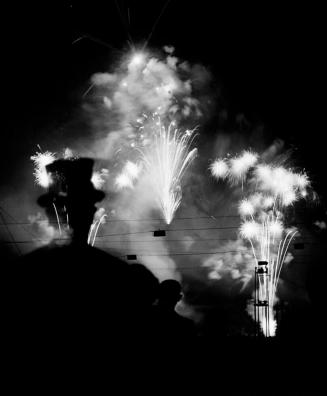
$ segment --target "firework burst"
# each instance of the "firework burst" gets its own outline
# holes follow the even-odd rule
[[[117,190],[127,189],[125,188],[133,189],[134,187],[134,183],[138,178],[141,172],[142,166],[131,161],[127,161],[124,166],[121,173],[116,177],[114,183]]]
[[[249,240],[257,269],[259,262],[267,262],[267,273],[259,279],[258,286],[259,300],[263,300],[264,290],[268,290],[264,299],[267,303],[268,314],[259,314],[259,320],[264,336],[275,336],[276,324],[273,313],[279,278],[290,244],[298,231],[294,228],[286,228],[283,220],[285,210],[299,199],[307,196],[307,191],[310,185],[308,177],[305,173],[296,173],[292,170],[281,166],[275,167],[264,163],[260,163],[258,155],[245,150],[240,156],[229,160],[218,159],[210,167],[212,175],[218,179],[227,179],[232,186],[238,183],[244,184],[249,193],[246,199],[242,198],[238,206],[238,211],[242,221],[239,232],[242,239]]]
[[[51,182],[52,182],[50,177],[46,170],[46,166],[55,161],[56,159],[56,155],[51,152],[48,151],[44,152],[35,152],[37,153],[29,158],[34,162],[34,172],[35,180],[36,184],[44,188],[46,188],[50,186]]]
[[[183,132],[176,128],[174,122],[171,122],[168,127],[163,126],[160,119],[155,124],[155,129],[153,134],[152,143],[145,147],[140,148],[146,171],[149,176],[155,191],[156,200],[161,210],[167,224],[170,224],[176,211],[181,203],[182,195],[181,181],[187,169],[197,155],[197,149],[191,147],[194,137],[194,130],[187,130]]]

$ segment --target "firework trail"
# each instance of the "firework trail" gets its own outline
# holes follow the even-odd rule
[[[94,217],[94,219],[89,231],[87,243],[90,245],[94,246],[94,245],[98,231],[100,225],[105,223],[105,219],[107,216],[105,213],[105,209],[103,208],[99,208],[95,214]]]
[[[264,336],[275,336],[276,324],[273,314],[273,309],[275,302],[278,283],[282,267],[285,261],[290,244],[297,232],[294,228],[286,228],[283,221],[286,208],[293,204],[298,200],[308,196],[309,180],[305,173],[296,173],[281,166],[274,166],[259,162],[259,155],[245,150],[239,157],[228,159],[218,159],[210,165],[212,175],[217,179],[227,180],[231,185],[242,184],[242,192],[246,186],[247,197],[242,199],[238,206],[238,211],[242,221],[240,228],[240,236],[249,241],[257,267],[259,262],[267,262],[268,268],[268,277],[259,277],[259,299],[268,301],[268,322],[262,314],[259,319]],[[268,295],[264,296],[266,289]]]
[[[176,128],[174,122],[171,122],[167,128],[162,124],[159,117],[155,124],[152,141],[148,146],[139,149],[142,155],[144,165],[146,172],[150,179],[155,192],[157,202],[162,213],[166,223],[170,224],[176,211],[181,203],[182,195],[181,181],[187,169],[197,155],[197,148],[190,149],[194,138],[194,130],[187,130],[183,132]]]
[[[99,208],[96,212],[94,216],[93,222],[90,227],[88,235],[87,244],[94,246],[96,238],[100,225],[105,223],[105,219],[107,216],[104,208]],[[92,176],[91,181],[95,189],[104,189],[105,184],[108,177],[109,173],[108,169],[102,167],[101,171],[94,171]],[[92,237],[93,234],[93,239]]]

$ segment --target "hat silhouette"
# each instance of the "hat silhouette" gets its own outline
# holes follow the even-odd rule
[[[41,207],[50,207],[54,202],[60,205],[66,205],[70,203],[80,204],[82,203],[93,204],[104,199],[105,195],[103,191],[95,189],[95,188],[91,180],[93,171],[94,160],[90,158],[79,158],[75,159],[59,159],[46,166],[46,170],[51,180],[47,193],[40,196],[37,201]]]

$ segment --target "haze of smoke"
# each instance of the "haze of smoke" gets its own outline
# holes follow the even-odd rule
[[[93,150],[99,158],[106,158],[114,156],[118,150],[124,152],[124,149],[130,149],[133,142],[137,137],[135,127],[138,118],[144,114],[150,115],[156,113],[163,119],[176,120],[178,125],[187,128],[186,124],[194,126],[201,119],[207,117],[211,102],[208,94],[209,90],[210,74],[203,66],[190,64],[186,62],[181,62],[177,57],[173,56],[173,48],[169,48],[169,51],[160,56],[155,55],[150,52],[138,53],[132,53],[122,60],[119,66],[111,72],[97,73],[92,76],[91,81],[94,86],[96,93],[93,97],[93,103],[88,103],[86,107],[93,130],[96,136],[93,146]]]
[[[209,93],[208,85],[211,76],[206,69],[198,65],[192,66],[173,56],[174,48],[165,48],[166,56],[160,57],[147,53],[135,58],[133,54],[121,63],[117,69],[107,73],[97,73],[91,78],[96,93],[85,107],[88,112],[94,134],[92,145],[83,150],[78,151],[80,155],[90,155],[100,159],[114,159],[118,155],[130,157],[132,146],[137,138],[135,125],[138,117],[144,113],[156,112],[169,120],[175,118],[180,126],[193,126],[203,120],[212,99]],[[231,213],[236,207],[235,195],[226,195],[220,185],[214,189],[208,190],[205,184],[210,184],[210,174],[204,168],[194,172],[190,178],[193,183],[195,176],[200,183],[183,190],[183,199],[179,214],[198,216]],[[247,261],[251,252],[235,237],[225,244],[217,241],[215,250],[227,251],[227,247],[240,248],[241,252],[234,257],[233,253],[203,258],[187,258],[189,265],[197,271],[203,262],[211,262],[219,278],[240,285],[243,292],[249,280],[250,265]],[[134,191],[122,191],[116,199],[114,184],[108,180],[105,188],[109,193],[103,205],[112,209],[115,214],[113,218],[138,218],[159,217],[151,195],[151,189],[146,180],[137,181]],[[155,246],[168,256],[147,257],[144,263],[162,279],[174,277],[178,279],[183,273],[181,262],[186,260],[169,257],[169,245],[163,240]],[[248,146],[246,137],[236,133],[234,135],[222,134],[216,138],[216,149],[211,152],[222,156],[237,152]],[[261,153],[261,159],[283,163],[285,158],[280,153],[283,146],[282,141],[277,141]],[[197,232],[184,232],[180,246],[181,251],[190,252],[196,244]],[[125,222],[123,230],[127,232],[136,232],[156,228],[157,223],[135,223]],[[113,225],[110,221],[102,226],[106,231],[110,225],[112,232],[120,232],[122,225]],[[137,252],[139,245],[133,244],[133,238],[128,236],[130,253]],[[210,151],[199,153],[204,158],[210,158]],[[217,264],[221,258],[224,262],[225,270]],[[209,194],[204,194],[200,191],[202,187]],[[195,200],[193,195],[194,191],[199,199]],[[241,257],[246,261],[242,266]],[[114,177],[112,172],[110,167],[110,177]],[[210,140],[211,150],[214,145]],[[188,180],[184,183],[189,186]],[[117,237],[122,239],[127,237]]]
[[[151,186],[148,179],[145,177],[140,179],[133,189],[126,189],[120,190],[107,201],[108,210],[112,209],[112,214],[108,216],[108,223],[102,226],[105,234],[119,234],[114,237],[107,238],[105,245],[110,248],[110,241],[115,240],[114,246],[116,255],[122,255],[126,260],[126,255],[131,254],[137,255],[137,261],[143,264],[152,271],[155,276],[161,281],[167,279],[180,279],[174,260],[169,255],[169,251],[165,239],[155,238],[155,251],[153,248],[154,244],[146,242],[153,239],[153,231],[157,230],[161,222],[145,220],[155,218],[161,218],[151,191]],[[144,243],[134,243],[135,238],[137,240],[144,240]],[[159,253],[158,257],[153,253]]]
[[[229,277],[232,282],[241,284],[240,293],[246,288],[253,276],[254,266],[254,261],[251,252],[242,239],[228,241],[227,243],[220,245],[220,249],[225,253],[216,253],[205,259],[202,265],[208,268],[208,275],[210,279],[216,280],[220,280],[224,278]]]
[[[52,242],[56,238],[60,237],[58,229],[49,223],[49,219],[39,212],[35,215],[29,215],[28,220],[32,226],[32,231],[35,236],[34,242],[36,247],[44,246]]]
[[[322,221],[317,221],[313,224],[316,225],[319,229],[323,230],[327,229],[327,225],[326,222]]]

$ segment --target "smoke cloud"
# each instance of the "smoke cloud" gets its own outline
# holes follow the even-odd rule
[[[84,107],[91,125],[94,141],[92,150],[98,158],[111,158],[118,152],[123,153],[136,146],[138,138],[138,119],[144,115],[148,117],[155,113],[160,117],[168,122],[173,120],[182,128],[194,127],[197,123],[206,119],[212,107],[212,99],[209,95],[211,78],[210,72],[204,67],[200,65],[191,65],[187,62],[183,61],[174,56],[174,47],[164,47],[164,52],[154,54],[149,51],[132,52],[126,55],[113,72],[96,73],[91,78],[94,94]]]

